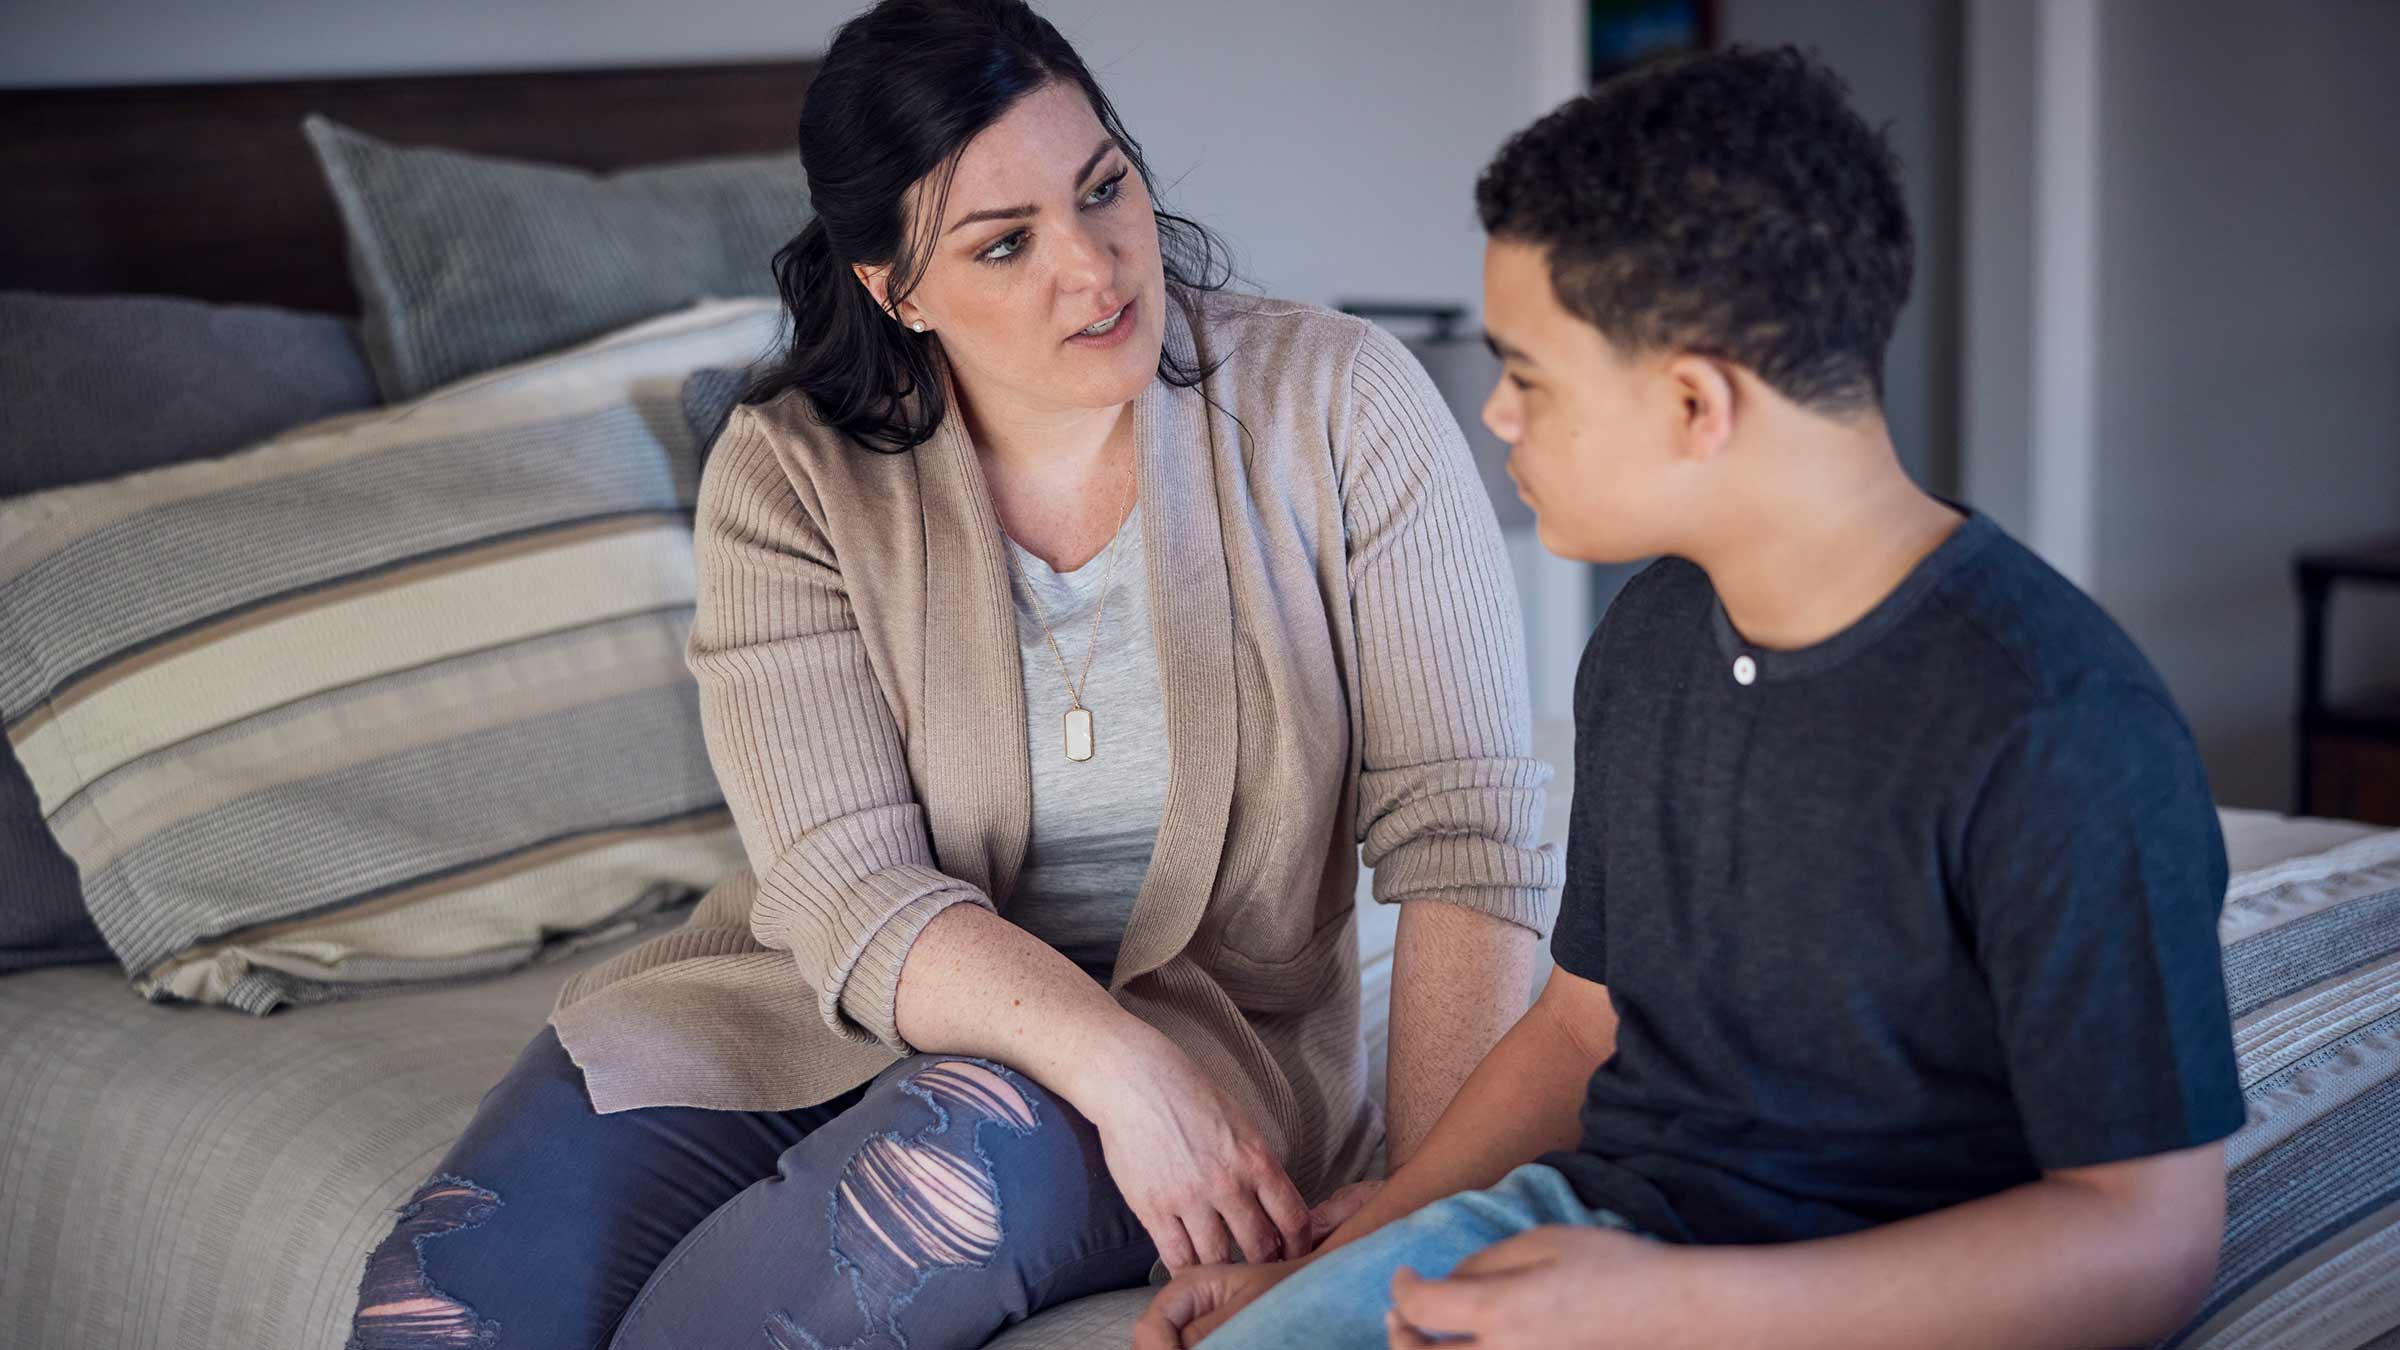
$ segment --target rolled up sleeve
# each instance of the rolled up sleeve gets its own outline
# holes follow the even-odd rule
[[[1369,327],[1353,361],[1347,418],[1337,441],[1351,602],[1358,652],[1362,764],[1357,827],[1378,902],[1435,900],[1485,912],[1542,934],[1550,927],[1563,871],[1557,849],[1539,842],[1550,766],[1530,753],[1530,720],[1520,608],[1500,532],[1457,423],[1419,362],[1390,334]]]
[[[893,1012],[900,972],[913,940],[938,913],[961,902],[992,907],[987,895],[937,869],[922,807],[913,797],[898,730],[873,674],[837,561],[754,415],[743,410],[726,426],[703,477],[695,524],[697,610],[687,656],[698,683],[707,747],[758,883],[750,924],[759,943],[790,952],[829,1025],[844,1036],[908,1053]]]

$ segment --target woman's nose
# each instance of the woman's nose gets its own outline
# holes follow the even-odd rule
[[[1100,290],[1108,286],[1114,275],[1114,261],[1107,243],[1089,227],[1079,225],[1069,231],[1059,254],[1059,283],[1067,290]]]

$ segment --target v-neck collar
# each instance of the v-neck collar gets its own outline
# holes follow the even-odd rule
[[[1061,573],[1013,539],[1004,539],[1004,547],[1014,566],[1020,589],[1031,589],[1043,612],[1060,621],[1093,607],[1104,586],[1120,586],[1132,572],[1145,566],[1145,557],[1135,557],[1133,551],[1144,547],[1141,514],[1137,505],[1106,546],[1081,566]]]

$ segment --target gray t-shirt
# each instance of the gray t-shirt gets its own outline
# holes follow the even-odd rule
[[[1161,686],[1152,631],[1140,511],[1135,510],[1115,541],[1114,579],[1106,551],[1075,571],[1060,574],[1010,540],[1032,777],[1032,818],[1027,853],[1005,910],[1006,918],[1054,946],[1104,984],[1109,980],[1135,896],[1148,869],[1167,789],[1167,746]],[[1081,676],[1105,580],[1109,597],[1081,700],[1094,718],[1094,756],[1080,763],[1066,757],[1063,719],[1072,702],[1067,679],[1026,596],[1029,586],[1037,596],[1069,669]]]

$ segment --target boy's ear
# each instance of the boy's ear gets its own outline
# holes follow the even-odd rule
[[[1731,440],[1736,412],[1736,387],[1729,372],[1721,362],[1693,353],[1680,353],[1669,358],[1665,372],[1678,405],[1677,422],[1679,450],[1690,460],[1705,461],[1720,453]]]

